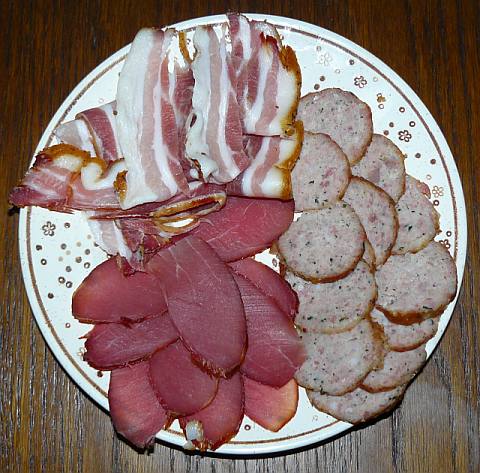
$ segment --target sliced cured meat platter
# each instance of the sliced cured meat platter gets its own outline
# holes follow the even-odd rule
[[[162,32],[147,30],[137,37],[126,62],[130,45],[112,55],[79,83],[50,121],[35,151],[35,169],[11,195],[14,204],[25,207],[20,211],[19,242],[24,281],[33,313],[46,341],[65,370],[88,395],[111,414],[117,433],[142,449],[154,439],[188,448],[204,448],[235,455],[281,452],[323,441],[395,407],[439,341],[451,318],[464,270],[467,234],[464,199],[456,165],[444,137],[426,107],[404,81],[377,58],[348,40],[317,26],[282,17],[247,15],[255,24],[230,16],[231,64],[225,50],[226,15],[188,20]],[[277,69],[288,92],[268,111],[251,98],[252,53],[259,38],[271,38],[259,45],[260,72],[283,43]],[[143,61],[148,51],[159,51],[154,67],[161,71],[162,99],[151,104],[145,98],[142,111],[128,106],[151,85],[150,63]],[[187,131],[166,134],[153,145],[131,139],[140,128],[147,138],[157,129]],[[212,139],[209,122],[236,131],[222,141]],[[336,372],[338,349],[322,350],[317,344],[342,344],[344,374]],[[210,68],[210,86],[223,92],[220,102],[205,93],[205,68]],[[194,47],[199,51],[215,51],[215,68],[202,53],[189,65]],[[263,80],[264,97],[274,97],[275,87]],[[262,33],[245,43],[245,27]],[[296,119],[289,105],[301,98]],[[170,171],[165,175],[161,167],[145,169],[163,161]],[[208,295],[215,277],[220,291]],[[228,104],[223,115],[211,105]],[[323,305],[328,310],[324,319],[317,315]],[[322,223],[317,232],[305,222]],[[103,249],[124,259],[109,259]],[[410,291],[414,273],[421,279]],[[310,247],[319,234],[320,248]],[[201,318],[200,326],[192,328],[192,320]],[[186,103],[196,112],[193,121]],[[184,229],[180,219],[191,218]],[[156,118],[145,121],[146,111]],[[176,162],[181,153],[189,158]]]

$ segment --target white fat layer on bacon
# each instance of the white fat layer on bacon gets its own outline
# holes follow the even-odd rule
[[[252,54],[251,45],[251,31],[249,21],[243,15],[239,15],[239,36],[241,40],[243,52],[243,56],[245,60],[249,60]]]
[[[91,218],[97,214],[93,211],[84,211],[83,214],[87,219],[88,224],[92,233],[93,238],[100,248],[110,255],[115,255],[119,254],[127,259],[131,258],[132,254],[125,241],[122,233],[113,220],[102,220]]]
[[[207,28],[199,27],[195,32],[193,40],[196,52],[192,67],[195,80],[192,101],[192,116],[196,116],[194,124],[187,131],[186,152],[188,159],[197,161],[200,166],[203,178],[208,181],[222,183],[218,179],[219,164],[210,155],[209,140],[207,134],[207,130],[210,118],[215,113],[219,113],[219,117],[216,140],[220,150],[220,157],[227,166],[231,180],[239,174],[240,170],[233,159],[231,151],[226,141],[226,125],[228,100],[232,85],[228,73],[227,54],[225,38],[222,33],[218,51],[221,63],[220,72],[220,90],[212,90],[211,61],[211,53],[210,49],[211,39]],[[211,99],[214,94],[220,94],[219,110],[211,111]]]
[[[81,178],[83,186],[88,190],[100,190],[110,188],[112,188],[118,173],[124,171],[126,168],[123,160],[119,160],[112,164],[105,174],[104,174],[102,166],[98,163],[94,161],[87,163],[81,170]]]
[[[60,142],[72,145],[80,149],[89,152],[90,156],[95,156],[96,154],[88,127],[84,121],[80,119],[76,119],[59,125],[54,131],[54,134]]]
[[[154,134],[153,146],[155,163],[149,163],[152,167],[156,166],[161,174],[163,184],[162,193],[148,185],[140,147],[140,143],[145,123],[144,110],[144,102],[145,84],[149,70],[149,61],[152,50],[156,48],[156,53],[163,58],[168,54],[168,47],[173,35],[172,31],[167,31],[161,45],[158,44],[158,31],[149,29],[142,29],[135,38],[120,75],[117,91],[117,127],[119,142],[128,172],[126,177],[127,187],[124,199],[121,203],[123,208],[129,208],[147,202],[166,200],[178,192],[178,185],[171,171],[168,161],[169,152],[163,141],[161,122],[162,111],[160,98],[163,94],[160,81],[160,70],[153,90],[154,98],[154,116],[149,118],[153,120]]]
[[[82,167],[83,163],[83,159],[78,156],[68,154],[64,154],[54,158],[55,166],[65,169],[71,172],[79,172]],[[49,171],[53,172],[52,170]]]

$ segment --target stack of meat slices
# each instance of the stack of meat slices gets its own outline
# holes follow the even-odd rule
[[[307,359],[295,375],[298,384],[306,388],[309,399],[316,408],[341,420],[353,423],[363,422],[393,408],[401,399],[407,385],[422,367],[426,358],[425,343],[436,334],[439,316],[455,296],[457,287],[456,267],[447,249],[433,239],[439,231],[439,217],[429,199],[429,187],[405,173],[404,155],[387,137],[374,134],[370,109],[353,94],[339,89],[326,89],[306,96],[300,100],[298,116],[303,121],[305,132],[304,145],[292,175],[295,210],[302,213],[279,239],[277,249],[285,268],[286,278],[299,297],[299,311],[294,321],[301,331]]]

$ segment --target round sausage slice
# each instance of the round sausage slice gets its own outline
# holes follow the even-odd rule
[[[350,329],[362,320],[373,308],[376,297],[376,287],[374,274],[366,262],[360,261],[356,267],[348,276],[335,282],[320,284],[314,284],[306,281],[291,273],[287,273],[286,279],[297,293],[299,300],[299,306],[295,324],[307,332],[324,333],[336,333]]]
[[[373,248],[367,238],[364,243],[364,249],[363,260],[373,269],[375,269],[375,253]]]
[[[350,177],[350,168],[347,158],[339,146],[325,134],[305,133],[303,144],[299,159],[291,173],[293,195],[295,203],[295,211],[301,211],[320,208],[325,205],[335,202],[341,199],[348,185]]]
[[[360,388],[341,396],[334,396],[323,394],[319,392],[307,391],[308,398],[315,408],[330,415],[340,420],[354,424],[360,423],[376,417],[394,408],[401,400],[406,386],[401,386],[389,391],[374,393],[370,393]]]
[[[364,156],[352,169],[352,174],[365,178],[382,189],[396,202],[397,202],[404,192],[405,186],[405,176],[404,155],[394,143],[383,135],[374,134],[371,142]]]
[[[394,255],[376,272],[376,279],[378,291],[377,307],[393,322],[404,324],[414,323],[440,314],[455,297],[457,286],[457,274],[455,264],[447,249],[441,244],[434,241],[425,248],[414,254]]]
[[[396,240],[398,228],[398,221],[394,203],[390,196],[381,189],[365,179],[358,177],[352,177],[350,183],[344,196],[344,200],[355,210],[365,230],[367,237],[373,248],[375,253],[375,262],[376,266],[382,265],[387,259]]]
[[[355,389],[371,370],[381,365],[383,357],[383,340],[381,334],[366,318],[350,330],[336,334],[330,334],[302,333],[301,337],[307,354],[306,360],[295,375],[298,384],[308,389],[334,395],[340,395]]]
[[[324,133],[328,135],[342,148],[350,163],[354,164],[360,160],[371,141],[373,132],[372,114],[369,106],[353,94],[337,88],[328,88],[318,92],[308,94],[300,99],[296,118],[303,121],[305,131],[319,133]]]
[[[278,240],[278,249],[285,264],[293,273],[313,282],[330,282],[338,279],[350,273],[355,267],[363,254],[364,248],[365,233],[357,215],[347,203],[341,201],[321,209],[304,212]]]
[[[439,215],[428,198],[430,191],[427,185],[417,180],[410,176],[406,176],[406,189],[404,194],[397,203],[396,207],[399,223],[398,236],[392,251],[395,254],[403,254],[409,252],[415,252],[425,247],[435,236],[439,231]]]
[[[383,367],[372,371],[369,374],[362,382],[362,388],[370,392],[388,391],[389,390],[409,382],[421,368],[426,360],[426,356],[425,345],[420,345],[417,349],[402,352],[390,351],[386,353]]]
[[[371,319],[382,327],[386,340],[386,344],[391,350],[400,351],[405,351],[412,350],[425,343],[430,339],[435,336],[438,328],[439,317],[429,318],[423,321],[409,325],[402,325],[391,322],[383,313],[375,309],[370,314]]]

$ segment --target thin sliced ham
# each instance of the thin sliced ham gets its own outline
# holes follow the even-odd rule
[[[156,351],[174,342],[178,337],[178,333],[171,322],[169,317],[167,313],[137,323],[127,324],[112,323],[104,324],[97,324],[88,334],[85,344],[86,352],[83,359],[93,367],[100,370],[109,370],[127,365],[145,359],[150,356]]]
[[[233,273],[235,281],[241,293],[247,322],[248,340],[248,346],[245,358],[240,368],[242,373],[254,380],[270,386],[281,387],[292,379],[296,371],[302,364],[305,358],[305,353],[292,321],[278,306],[270,297],[266,296],[253,284],[243,276]]]
[[[255,422],[264,428],[273,432],[277,432],[292,419],[296,412],[298,404],[298,386],[295,380],[293,379],[280,388],[276,388],[259,383],[244,376],[245,404],[245,414]]]
[[[250,162],[243,149],[240,109],[236,97],[236,78],[229,55],[227,54],[225,37],[222,33],[220,40],[212,27],[197,27],[193,39],[196,53],[191,66],[195,80],[192,102],[192,114],[189,125],[187,125],[186,148],[187,157],[199,166],[204,180],[219,183],[225,183],[232,180],[237,176],[248,166]]]
[[[232,41],[232,55],[238,78],[237,91],[238,101],[241,106],[243,126],[245,133],[267,136],[288,135],[292,132],[293,125],[300,96],[301,74],[295,53],[289,46],[282,46],[279,35],[271,24],[266,28],[264,23],[248,20],[245,16],[238,14],[229,14],[230,34]]]
[[[126,278],[117,265],[115,258],[111,258],[95,268],[84,280],[74,293],[72,301],[72,311],[75,318],[81,322],[90,323],[117,322],[130,322],[137,321],[162,314],[168,309],[161,286],[157,277],[150,274],[138,272]]]
[[[120,75],[117,90],[117,128],[118,138],[128,171],[119,175],[116,182],[116,188],[119,193],[122,208],[130,208],[147,202],[164,201],[177,194],[188,190],[187,183],[179,159],[180,152],[179,135],[174,107],[174,73],[169,72],[169,49],[176,33],[171,29],[164,31],[146,28],[139,31],[134,40]]]
[[[209,371],[223,377],[241,364],[245,352],[247,331],[244,311],[239,291],[228,268],[208,244],[196,237],[189,235],[173,245],[163,249],[147,263],[147,271],[156,276],[164,287],[170,316],[182,339],[195,358],[196,362]]]
[[[255,197],[277,198],[288,201],[292,196],[291,171],[299,156],[302,147],[303,133],[303,124],[296,121],[294,135],[286,139],[279,137],[265,137],[250,135],[245,139],[245,150],[251,161],[249,167],[234,180],[227,185],[228,194]]]
[[[227,442],[236,435],[240,428],[244,413],[244,397],[242,377],[238,372],[228,379],[220,379],[217,392],[214,399],[208,406],[196,413],[190,416],[179,419],[182,428],[188,441],[201,450],[209,449],[214,450]]]
[[[284,202],[273,199],[258,199],[234,197],[229,197],[223,209],[205,217],[197,228],[193,229],[191,233],[207,242],[224,261],[234,261],[254,254],[269,247],[278,237],[284,233],[293,220],[294,210],[293,200]]]
[[[299,303],[298,298],[295,292],[285,280],[279,274],[269,267],[251,258],[247,258],[229,264],[235,273],[246,278],[258,289],[265,295],[272,298],[285,313],[293,320],[297,312]]]
[[[149,366],[147,361],[135,365],[115,370],[111,373],[108,397],[110,414],[116,431],[134,445],[143,449],[153,443],[156,434],[170,422],[166,412],[160,404],[149,381]]]
[[[199,411],[209,404],[213,399],[217,391],[218,383],[217,378],[212,377],[192,362],[191,355],[180,340],[158,351],[151,357],[149,375],[156,394],[162,405],[169,411],[177,415],[188,415]]]

